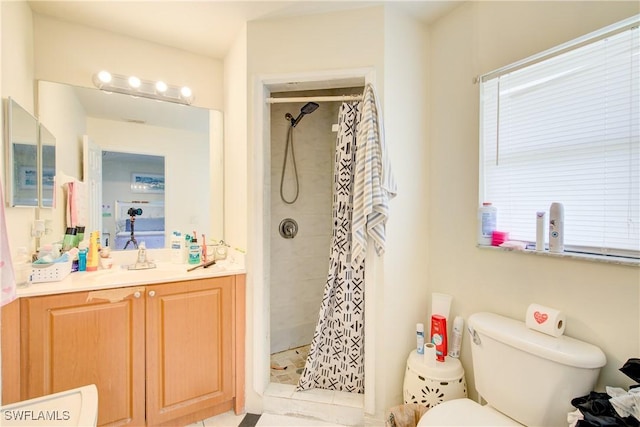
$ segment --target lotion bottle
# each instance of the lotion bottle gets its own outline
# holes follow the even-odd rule
[[[562,253],[564,250],[564,209],[562,203],[551,203],[549,219],[549,251],[555,253]]]

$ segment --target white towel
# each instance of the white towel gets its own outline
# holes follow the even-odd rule
[[[372,237],[377,255],[383,255],[385,247],[385,226],[389,212],[388,201],[396,195],[396,186],[390,166],[384,139],[384,131],[380,106],[372,84],[367,84],[364,91],[361,112],[361,119],[358,125],[356,140],[356,153],[353,195],[352,239],[352,263],[366,256],[367,244],[367,238]]]
[[[2,191],[3,187],[0,179],[0,279],[1,289],[0,302],[0,306],[4,306],[12,301],[16,298],[16,284],[7,233],[5,214],[5,203]]]

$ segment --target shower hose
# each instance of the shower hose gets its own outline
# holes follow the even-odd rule
[[[299,184],[298,177],[297,168],[294,150],[293,136],[293,132],[294,126],[290,125],[288,129],[286,142],[285,149],[284,159],[282,169],[280,187],[280,194],[282,201],[288,204],[293,204],[297,200],[299,193]],[[283,189],[285,173],[288,160],[288,156],[289,146],[290,148],[295,180],[295,194],[292,200],[288,200],[285,198]]]

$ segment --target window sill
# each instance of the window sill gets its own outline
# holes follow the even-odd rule
[[[512,252],[536,256],[579,260],[595,262],[628,266],[635,267],[640,267],[640,259],[636,259],[614,256],[610,256],[580,253],[574,252],[552,253],[548,251],[539,251],[527,249],[521,250],[512,249],[493,246],[477,245],[478,249],[506,252]]]

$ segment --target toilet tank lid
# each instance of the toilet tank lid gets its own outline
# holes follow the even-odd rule
[[[527,328],[524,322],[505,317],[492,313],[481,312],[471,315],[468,320],[469,328],[503,343],[543,358],[573,367],[589,369],[602,368],[606,363],[606,358],[602,350],[596,346],[564,335],[556,338]]]

